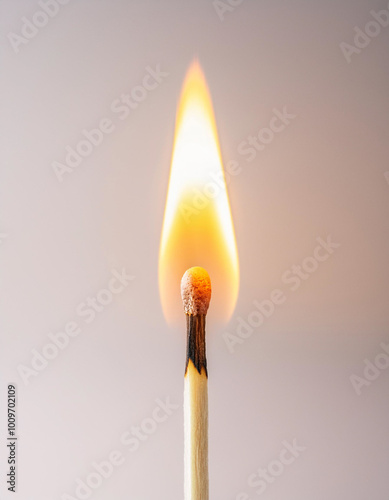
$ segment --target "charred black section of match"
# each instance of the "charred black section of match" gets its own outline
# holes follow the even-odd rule
[[[199,373],[200,375],[203,367],[204,368],[206,376],[208,376],[207,371],[206,350],[205,341],[205,315],[196,315],[186,314],[187,334],[187,351],[185,373],[186,375],[188,364],[190,359]]]

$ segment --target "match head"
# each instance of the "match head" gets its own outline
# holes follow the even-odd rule
[[[181,281],[181,295],[183,302],[185,314],[194,315],[206,315],[211,297],[211,283],[210,278],[206,270],[201,267],[192,267],[185,272]]]

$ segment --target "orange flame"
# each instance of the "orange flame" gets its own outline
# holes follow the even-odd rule
[[[159,259],[159,283],[162,306],[166,319],[170,322],[182,321],[183,312],[180,295],[180,280],[187,268],[194,266],[204,267],[209,273],[212,283],[212,295],[210,314],[220,322],[227,321],[231,315],[236,303],[239,285],[239,268],[236,242],[221,157],[215,120],[210,96],[205,79],[199,64],[195,61],[189,69],[183,87],[177,113],[174,143],[167,199],[161,239]]]

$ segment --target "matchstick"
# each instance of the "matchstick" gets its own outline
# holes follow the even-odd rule
[[[181,293],[186,317],[187,333],[187,351],[184,384],[184,444],[185,448],[184,461],[184,500],[209,500],[208,461],[208,381],[205,342],[205,320],[211,296],[211,282],[208,274],[202,267],[192,267],[185,272],[181,282]]]

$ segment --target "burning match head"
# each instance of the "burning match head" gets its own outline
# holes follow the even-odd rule
[[[181,295],[183,302],[185,313],[189,315],[206,315],[211,297],[211,283],[210,278],[206,270],[201,267],[192,267],[185,272],[181,281]]]

